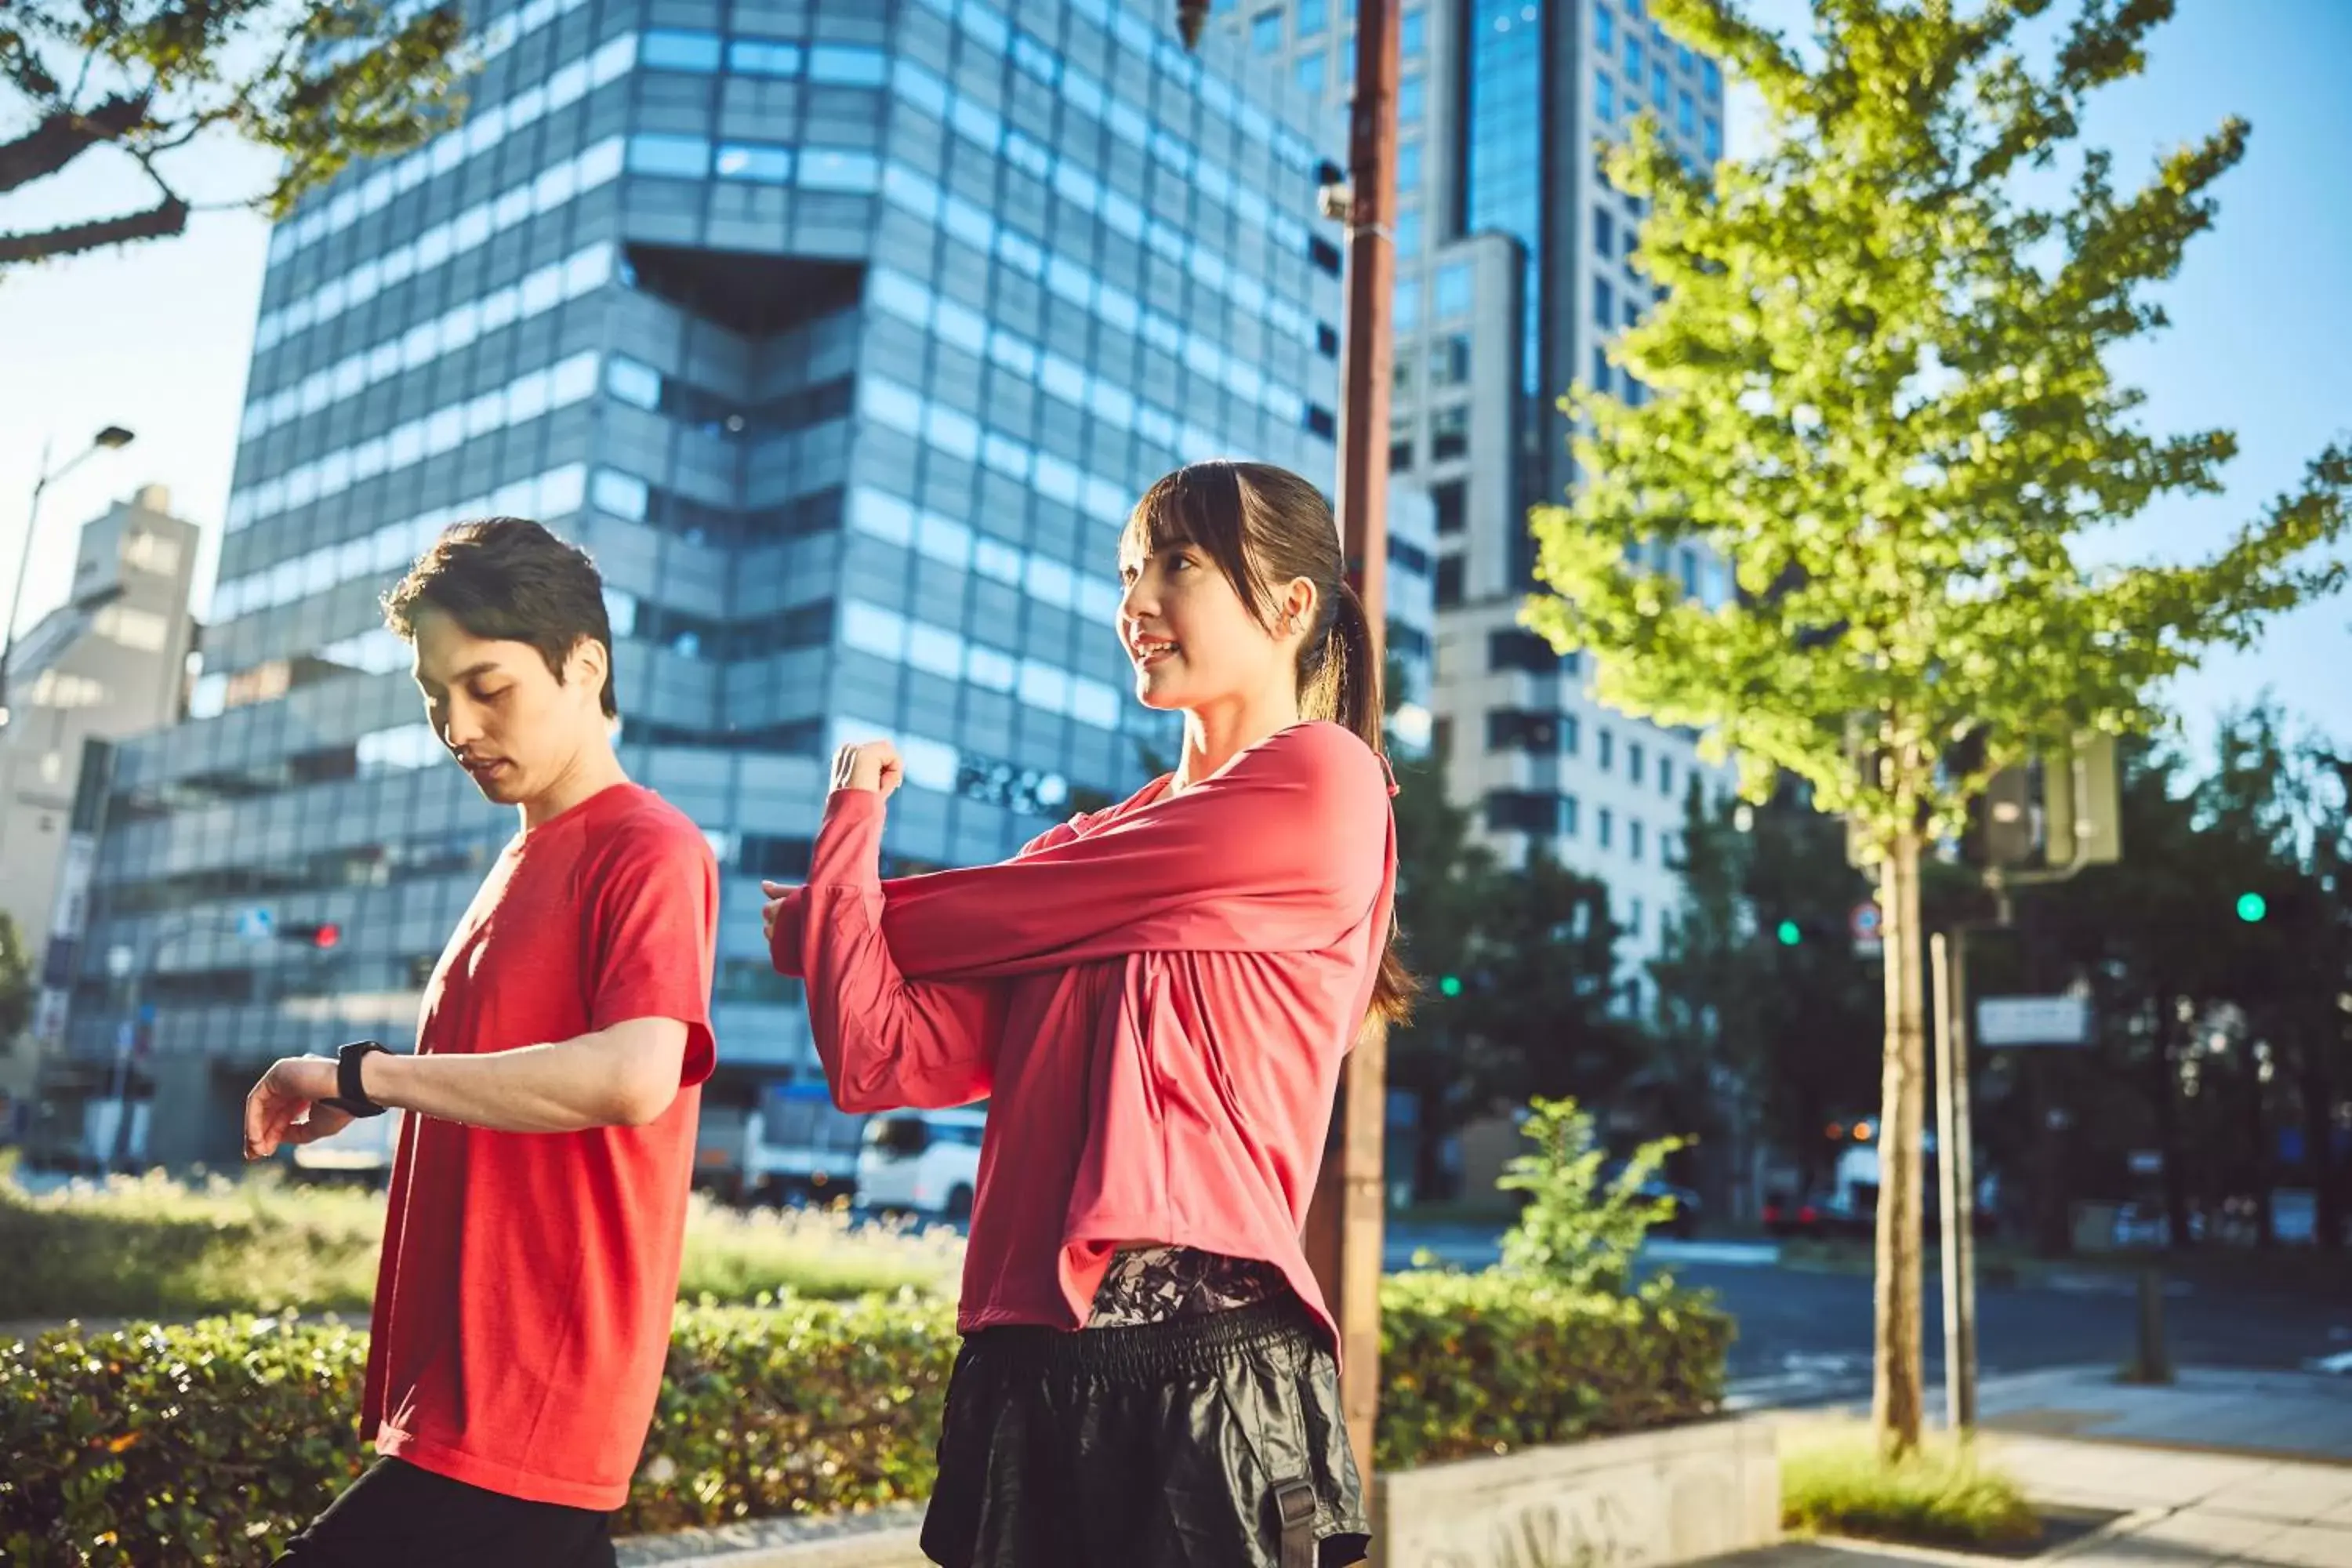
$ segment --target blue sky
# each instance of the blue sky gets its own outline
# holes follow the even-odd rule
[[[2143,174],[2160,152],[2206,133],[2233,112],[2253,124],[2248,158],[2221,184],[2218,227],[2193,244],[2181,276],[2162,293],[2173,328],[2119,354],[2115,368],[2150,395],[2144,418],[2155,431],[2232,427],[2242,441],[2225,496],[2163,501],[2100,546],[2123,558],[2184,558],[2209,551],[2298,478],[2304,464],[2331,440],[2352,439],[2352,0],[2181,0],[2179,17],[2155,36],[2147,73],[2095,100],[2086,138],[2115,151],[2119,182]],[[26,498],[45,435],[68,452],[104,423],[129,425],[140,437],[128,451],[98,457],[50,491],[26,600],[27,621],[66,591],[73,526],[142,482],[168,484],[177,510],[208,530],[198,605],[207,592],[233,460],[268,229],[257,216],[232,211],[200,215],[183,239],[16,273],[0,289],[0,596],[12,585]],[[2270,690],[2309,723],[2352,742],[2352,595],[2285,616],[2247,654],[2217,654],[2170,695],[2195,736],[2218,710]],[[123,169],[81,170],[0,203],[0,226],[26,228],[141,204],[144,188]],[[269,165],[248,149],[212,147],[190,172],[200,197],[256,188]],[[1782,26],[1805,14],[1798,0],[1758,0],[1753,13]]]

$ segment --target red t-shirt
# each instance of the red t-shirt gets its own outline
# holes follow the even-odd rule
[[[515,838],[501,854],[446,948],[424,994],[419,1054],[497,1051],[566,1040],[635,1017],[676,1017],[689,1026],[679,1094],[655,1123],[561,1133],[495,1132],[417,1115],[404,1117],[392,1178],[362,1415],[362,1439],[429,1471],[519,1499],[604,1510],[624,1503],[660,1387],[675,1305],[701,1083],[715,1062],[709,1016],[718,903],[716,863],[694,823],[649,790],[623,783]]]

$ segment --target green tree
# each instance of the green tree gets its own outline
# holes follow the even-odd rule
[[[1573,1099],[1537,1097],[1521,1131],[1532,1148],[1510,1160],[1499,1183],[1502,1190],[1526,1194],[1520,1217],[1502,1238],[1501,1258],[1504,1268],[1550,1278],[1574,1289],[1622,1295],[1631,1289],[1639,1250],[1650,1228],[1672,1217],[1673,1199],[1644,1196],[1642,1189],[1681,1145],[1680,1139],[1656,1139],[1638,1148],[1613,1179],[1607,1178],[1608,1151],[1596,1133],[1591,1118]]]
[[[1528,619],[1559,646],[1600,654],[1599,695],[1625,712],[1702,730],[1759,795],[1782,770],[1805,780],[1820,810],[1848,815],[1878,868],[1886,944],[1874,1426],[1890,1455],[1916,1448],[1921,1426],[1923,984],[1920,865],[1925,846],[1958,829],[1992,772],[2076,731],[2126,732],[2152,726],[2151,689],[2214,643],[2246,645],[2263,616],[2343,581],[2344,563],[2305,555],[2344,531],[2352,454],[2335,447],[2314,460],[2305,481],[2202,563],[2092,570],[2077,554],[2086,531],[2133,517],[2158,494],[2215,490],[2235,442],[2225,431],[2157,437],[2132,421],[2143,396],[2111,378],[2106,353],[2164,321],[2147,290],[2176,272],[2186,243],[2213,221],[2212,185],[2243,153],[2242,121],[2164,158],[2140,190],[2118,193],[2109,154],[2088,150],[2063,202],[2036,205],[2020,180],[2076,135],[2087,96],[2141,69],[2146,35],[2170,13],[2169,0],[2085,1],[2046,65],[2028,62],[2015,35],[2046,0],[1989,0],[1977,6],[1814,0],[1812,48],[1802,55],[1727,0],[1654,0],[1654,16],[1679,39],[1727,60],[1762,97],[1769,143],[1757,157],[1694,174],[1644,119],[1606,162],[1611,179],[1647,203],[1638,259],[1662,300],[1612,356],[1657,395],[1636,405],[1583,385],[1567,397],[1582,481],[1572,500],[1534,515],[1542,583]],[[1738,593],[1720,605],[1686,595],[1668,565],[1689,544],[1731,563]]]
[[[1471,931],[1462,1013],[1465,1032],[1474,1043],[1465,1067],[1481,1105],[1522,1104],[1538,1097],[1577,1098],[1591,1102],[1610,1100],[1639,1066],[1643,1037],[1617,1006],[1621,994],[1615,947],[1622,933],[1612,916],[1607,885],[1565,866],[1538,847],[1521,868],[1502,869],[1487,879],[1478,916]]]
[[[37,994],[34,973],[26,948],[14,917],[0,910],[0,1051],[5,1051],[30,1024]]]
[[[194,207],[183,189],[184,151],[196,157],[214,134],[230,134],[282,155],[278,174],[249,203],[275,218],[357,158],[379,157],[410,149],[455,123],[462,16],[453,4],[403,18],[389,5],[352,0],[26,0],[0,9],[0,104],[23,130],[0,144],[0,195],[64,172],[90,153],[110,152],[136,165],[152,189],[152,204],[140,210],[31,231],[0,230],[0,268],[181,234]]]
[[[1445,1137],[1485,1108],[1465,1063],[1470,1047],[1462,986],[1475,931],[1496,873],[1492,857],[1471,838],[1471,814],[1446,797],[1444,758],[1434,748],[1423,754],[1392,745],[1391,764],[1400,789],[1394,805],[1399,859],[1396,904],[1406,963],[1423,985],[1411,1019],[1391,1033],[1387,1075],[1391,1088],[1412,1095],[1419,1110],[1413,1185],[1422,1195],[1434,1194],[1439,1184],[1438,1152]]]

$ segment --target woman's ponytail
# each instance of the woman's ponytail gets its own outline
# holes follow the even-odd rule
[[[1331,620],[1305,703],[1312,716],[1328,719],[1349,730],[1378,755],[1385,757],[1384,670],[1364,605],[1353,587],[1343,579],[1337,583]],[[1393,914],[1375,983],[1371,1015],[1392,1026],[1408,1018],[1418,985],[1398,954],[1398,927]]]

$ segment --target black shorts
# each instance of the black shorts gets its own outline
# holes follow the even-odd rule
[[[940,1476],[921,1534],[925,1554],[948,1568],[1334,1568],[1360,1560],[1370,1541],[1360,1482],[1339,1410],[1335,1362],[1320,1327],[1293,1298],[1160,1324],[1072,1331],[1023,1326],[982,1331],[966,1339],[952,1373],[939,1452]]]
[[[606,1512],[525,1500],[456,1480],[397,1459],[383,1459],[367,1471],[313,1522],[291,1540],[277,1568],[612,1568],[616,1561]]]

